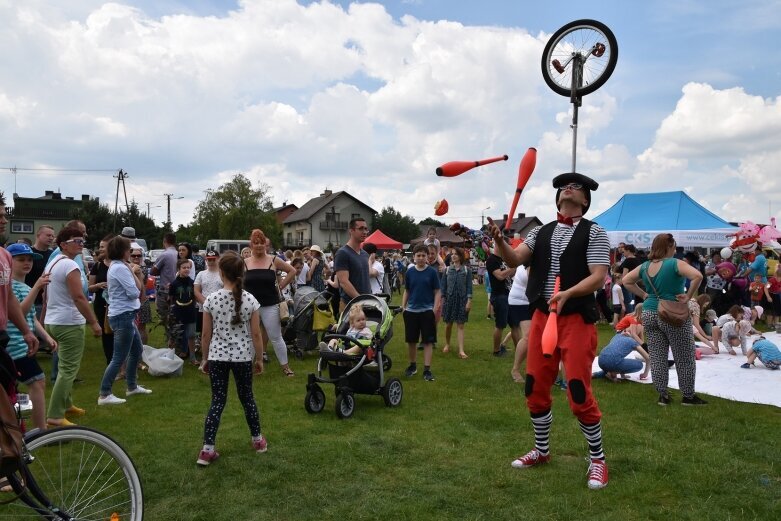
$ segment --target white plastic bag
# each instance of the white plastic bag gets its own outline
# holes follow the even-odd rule
[[[144,344],[142,358],[144,362],[148,367],[148,373],[153,376],[181,376],[183,368],[184,361],[177,356],[174,349],[163,348],[157,349]]]

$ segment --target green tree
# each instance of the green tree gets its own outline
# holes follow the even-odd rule
[[[403,243],[408,243],[419,235],[419,229],[412,217],[408,216],[403,216],[391,206],[383,208],[381,212],[374,217],[372,227],[374,230],[379,229],[388,236]]]
[[[448,225],[438,220],[431,217],[427,217],[427,218],[419,222],[419,226],[422,227],[432,227],[430,226],[439,227],[444,227],[448,226]]]
[[[94,249],[103,238],[109,234],[114,233],[114,214],[107,205],[101,203],[94,197],[82,203],[81,207],[75,208],[72,213],[72,218],[80,220],[85,224],[87,231],[87,247]]]
[[[193,220],[190,226],[193,240],[203,247],[209,239],[230,239],[247,238],[253,228],[259,228],[278,245],[281,241],[282,235],[281,226],[277,223],[270,194],[270,187],[262,183],[257,189],[253,188],[249,179],[242,174],[236,174],[232,179],[215,190],[207,190],[205,199],[200,202],[196,208]]]
[[[158,248],[162,248],[162,238],[163,232],[162,227],[156,225],[153,219],[141,212],[136,202],[132,201],[127,209],[120,212],[117,221],[117,227],[113,233],[120,233],[123,227],[130,226],[134,228],[136,233],[136,237],[146,240],[149,249]]]

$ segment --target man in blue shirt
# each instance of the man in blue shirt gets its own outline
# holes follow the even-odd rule
[[[347,243],[337,251],[334,260],[334,271],[339,282],[341,299],[340,314],[349,301],[361,294],[371,294],[371,290],[369,274],[369,254],[360,247],[368,235],[369,229],[364,218],[353,218],[349,224],[349,233],[350,237]]]

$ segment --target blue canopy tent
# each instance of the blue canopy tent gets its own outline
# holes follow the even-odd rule
[[[649,248],[655,236],[660,233],[672,233],[678,245],[684,247],[723,247],[728,245],[730,241],[729,235],[738,229],[703,207],[682,191],[635,194],[626,194],[610,208],[593,219],[608,232],[611,245],[615,247],[621,242],[634,245],[639,248]]]

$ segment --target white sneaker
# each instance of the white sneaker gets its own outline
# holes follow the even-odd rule
[[[151,394],[152,390],[147,389],[141,386],[142,385],[137,385],[137,387],[133,390],[127,390],[126,392],[126,396],[129,396],[137,394]]]
[[[99,397],[97,401],[98,405],[110,405],[123,404],[127,400],[119,398],[112,394],[107,395],[109,396],[103,397]]]

